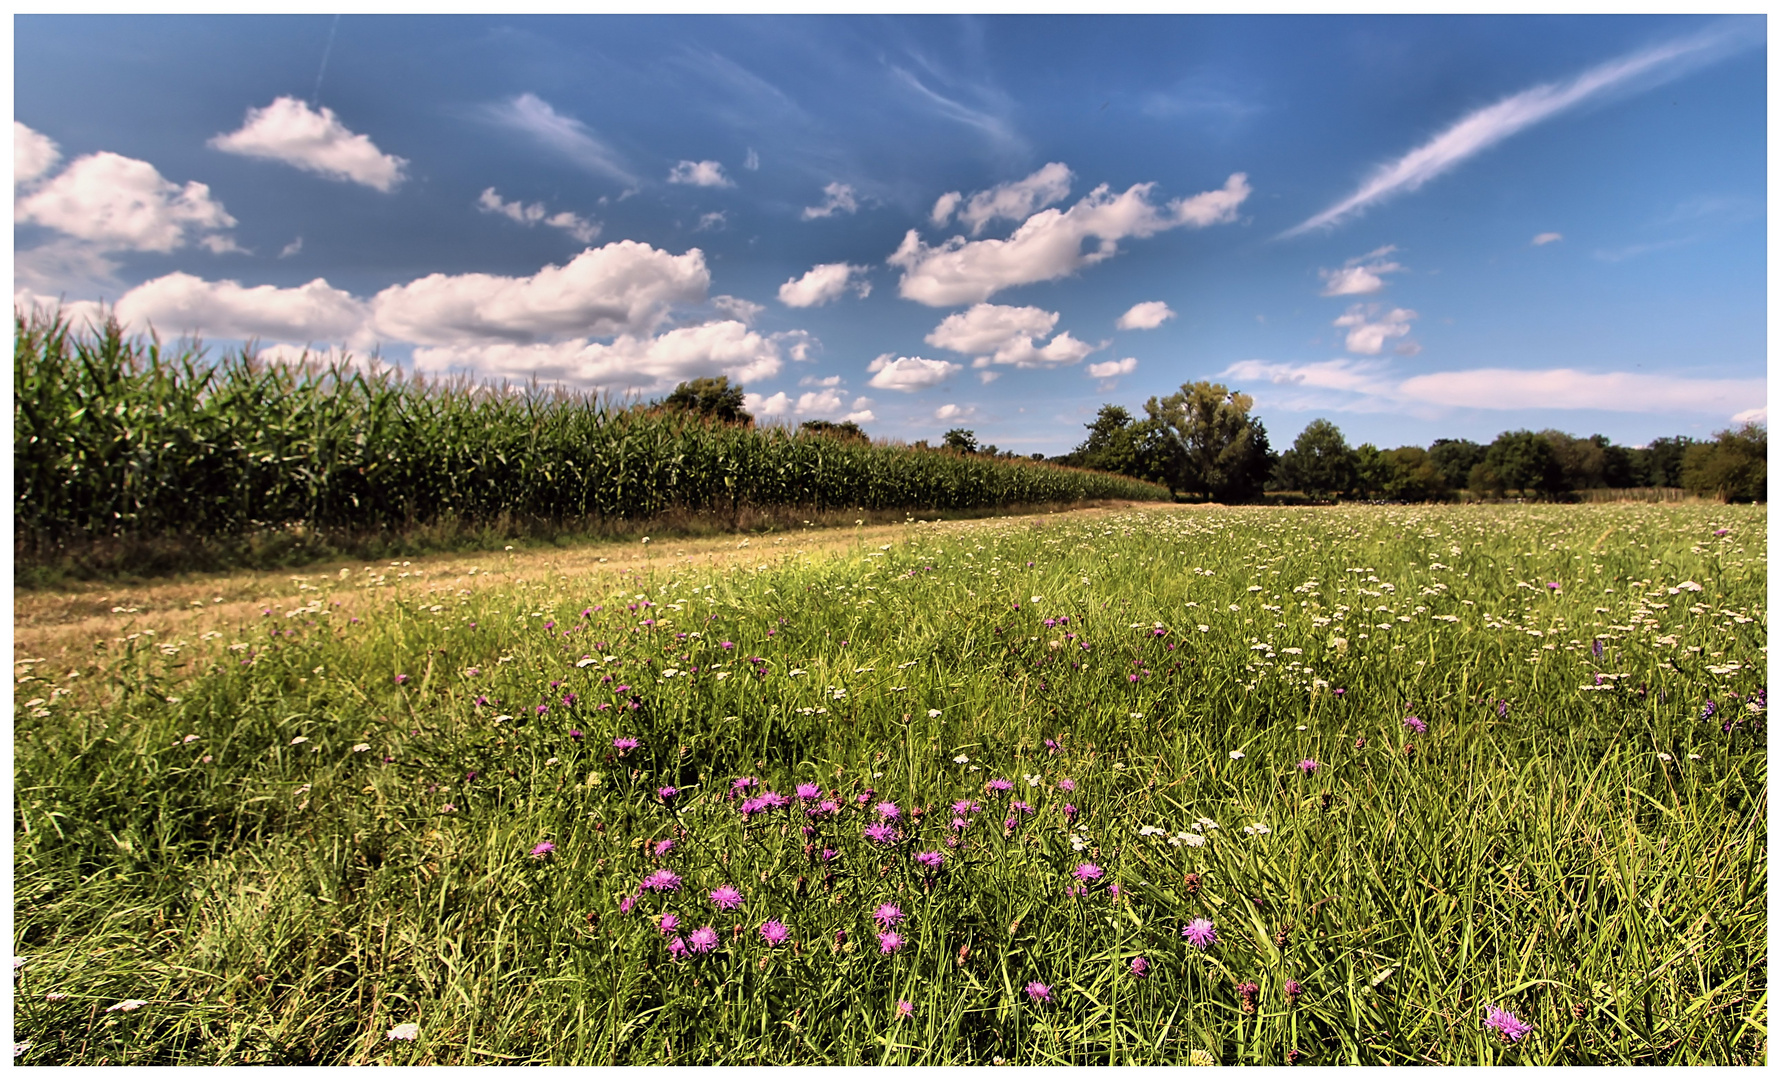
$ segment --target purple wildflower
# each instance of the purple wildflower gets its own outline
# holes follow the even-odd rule
[[[951,808],[953,813],[960,816],[981,811],[981,806],[971,800],[967,799],[955,802]]]
[[[897,841],[897,829],[888,823],[878,823],[865,827],[864,836],[869,840],[882,846],[889,846]]]
[[[1308,775],[1312,774],[1321,766],[1315,759],[1305,759],[1298,762],[1298,767],[1303,774]]]
[[[839,853],[834,849],[825,848],[821,854],[821,862],[830,862],[838,858]]]
[[[789,939],[790,933],[783,923],[776,919],[770,919],[760,927],[759,933],[770,947],[777,947]]]
[[[899,1000],[896,1005],[895,1010],[896,1018],[900,1020],[909,1018],[913,1016],[915,1010],[913,1004],[906,1000]]]
[[[878,934],[881,954],[892,954],[900,950],[904,944],[904,940],[900,934],[894,931],[890,931]]]
[[[679,793],[677,788],[670,786],[665,786],[657,789],[657,796],[665,801],[669,801],[675,798]]]
[[[1035,812],[1033,806],[1021,801],[1015,801],[1011,803],[1011,808],[1023,815],[1030,815]]]
[[[640,894],[633,894],[620,901],[619,906],[621,914],[628,915],[633,908]]]
[[[1203,950],[1216,943],[1217,937],[1215,929],[1211,919],[1199,918],[1194,920],[1181,931],[1182,936],[1195,946]]]
[[[689,950],[685,940],[677,936],[671,940],[668,946],[668,952],[673,959],[679,960],[688,955]]]
[[[753,777],[743,777],[732,780],[732,793],[740,793],[756,786],[759,782]]]
[[[675,847],[675,841],[671,839],[663,839],[655,844],[653,848],[654,853],[658,858],[666,855]]]
[[[711,951],[719,942],[719,935],[711,926],[703,926],[688,937],[688,943],[694,952],[705,953]]]
[[[1407,716],[1403,722],[1403,725],[1411,729],[1418,734],[1425,734],[1427,730],[1427,726],[1425,722],[1419,718],[1414,716]]]
[[[1043,1003],[1052,1003],[1052,987],[1037,981],[1031,981],[1026,985],[1025,990],[1031,1001],[1036,1004]]]
[[[988,790],[993,792],[1002,793],[1012,790],[1013,786],[1010,781],[1000,778],[995,778],[988,781],[986,786]]]
[[[1289,979],[1285,981],[1284,989],[1284,993],[1290,1005],[1294,1000],[1303,993],[1303,985],[1293,979]]]
[[[877,804],[874,809],[886,821],[894,821],[900,816],[901,812],[898,806],[894,802],[885,801]]]
[[[1512,1013],[1494,1006],[1489,1006],[1485,1026],[1494,1029],[1506,1042],[1517,1042],[1532,1030],[1532,1025],[1521,1020]]]
[[[538,859],[543,859],[549,857],[555,850],[555,844],[549,841],[543,841],[532,848],[530,852],[531,857]]]
[[[1130,968],[1131,973],[1134,977],[1141,978],[1146,978],[1150,965],[1146,958],[1140,956],[1135,958],[1131,961]]]
[[[1717,711],[1716,703],[1709,699],[1703,707],[1701,713],[1701,720],[1705,721],[1711,718]]]
[[[797,785],[796,794],[799,799],[803,801],[809,801],[817,799],[820,796],[821,790],[817,784],[805,783]]]
[[[830,816],[839,812],[840,808],[839,804],[832,800],[824,800],[815,807],[806,812],[812,817]]]
[[[1102,868],[1091,862],[1084,862],[1076,867],[1072,873],[1077,880],[1084,883],[1091,881],[1099,880],[1103,875]]]
[[[614,739],[612,745],[619,751],[621,756],[630,750],[637,748],[641,744],[635,738],[622,737]]]
[[[1066,778],[1060,780],[1057,785],[1058,789],[1065,792],[1072,792],[1077,789],[1075,782],[1071,779]]]
[[[787,806],[790,800],[776,792],[769,790],[764,792],[759,797],[759,801],[763,809],[778,809]]]
[[[892,903],[885,902],[873,911],[871,916],[882,928],[889,929],[898,925],[906,917],[900,907]]]
[[[738,810],[745,819],[765,809],[765,803],[760,798],[749,798],[739,804]]]
[[[950,827],[956,831],[961,831],[966,828],[969,824],[967,820],[961,817],[954,817],[950,823]]]
[[[584,733],[578,729],[570,729],[569,736],[572,740],[579,741],[584,738]]]
[[[681,886],[681,877],[663,867],[654,871],[645,878],[641,884],[640,889],[656,892],[670,892],[677,891]]]
[[[663,913],[658,920],[658,927],[661,933],[665,934],[671,934],[678,928],[680,920],[677,916],[671,913]]]
[[[396,674],[393,681],[398,685],[406,683],[409,677],[405,674]]]
[[[742,894],[731,885],[723,885],[711,891],[709,897],[713,904],[720,910],[729,911],[741,906],[744,901]]]
[[[945,855],[938,851],[921,852],[915,856],[915,861],[934,871],[939,870],[945,861]]]

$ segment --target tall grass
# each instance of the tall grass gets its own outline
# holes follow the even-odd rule
[[[1105,499],[1166,500],[1164,489],[1124,477],[1048,465],[848,442],[771,427],[743,428],[538,387],[509,391],[461,382],[431,382],[341,363],[311,369],[261,362],[245,351],[211,361],[197,347],[173,349],[127,336],[115,325],[81,334],[57,316],[15,313],[15,527],[26,554],[57,543],[105,537],[233,536],[294,522],[313,530],[396,530],[446,521],[472,526],[498,521],[573,523],[604,519],[649,519],[674,510],[735,517],[750,508],[950,510]]]
[[[1678,506],[1154,510],[1089,522],[910,525],[903,541],[826,560],[781,556],[723,573],[676,566],[573,580],[499,581],[354,568],[305,582],[311,602],[180,641],[146,621],[78,656],[27,658],[16,686],[15,1018],[25,1063],[989,1063],[1756,1064],[1766,1061],[1766,526],[1759,508]],[[710,952],[675,957],[673,942],[708,924],[721,938]],[[904,945],[887,951],[871,912],[897,904]],[[1516,1042],[1485,1026],[1492,1006],[1533,1026]],[[870,840],[883,801],[897,804],[893,842]],[[1180,932],[1194,919],[1212,921],[1218,941],[1197,949]],[[718,910],[708,894],[728,884],[746,897],[739,911]],[[641,889],[661,869],[679,876],[678,888]],[[744,810],[766,788],[791,805]],[[770,918],[790,928],[779,947],[760,934]]]

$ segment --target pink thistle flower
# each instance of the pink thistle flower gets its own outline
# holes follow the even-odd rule
[[[1000,793],[1011,791],[1013,786],[1010,781],[1000,778],[995,778],[988,781],[986,786],[989,791]]]
[[[938,851],[921,852],[915,856],[915,861],[925,866],[930,870],[936,871],[940,869],[945,860],[945,855]]]
[[[756,798],[749,798],[739,804],[738,809],[743,818],[746,819],[766,808],[763,800]]]
[[[982,811],[981,806],[971,800],[967,799],[955,802],[951,808],[953,814],[961,816]]]
[[[822,791],[818,785],[809,783],[797,784],[796,794],[799,799],[806,802],[817,799]]]
[[[409,677],[405,674],[398,674],[394,676],[394,682],[399,685],[407,682]]]
[[[1422,720],[1414,716],[1410,716],[1403,721],[1403,725],[1411,729],[1418,734],[1425,734],[1427,730],[1427,724]]]
[[[1033,814],[1035,812],[1033,806],[1021,801],[1015,801],[1011,803],[1011,809],[1017,811],[1024,816]]]
[[[1098,880],[1104,875],[1102,868],[1091,862],[1085,862],[1074,868],[1073,875],[1079,882],[1086,882]]]
[[[619,906],[621,914],[628,915],[631,911],[639,898],[640,894],[634,894],[622,899]]]
[[[871,916],[881,928],[888,929],[894,928],[905,918],[905,914],[896,904],[885,902],[873,911]]]
[[[612,745],[619,751],[621,756],[630,750],[637,748],[641,744],[635,738],[622,737],[614,739]]]
[[[544,859],[552,855],[556,847],[551,841],[542,841],[530,850],[530,855],[535,859]]]
[[[885,801],[877,804],[874,809],[886,821],[895,821],[901,814],[900,808],[893,802]]]
[[[1078,809],[1072,804],[1065,804],[1062,811],[1067,820],[1073,823],[1078,815]]]
[[[1110,897],[1115,900],[1119,899],[1121,892],[1121,886],[1116,882],[1108,885],[1108,892]]]
[[[1043,1003],[1048,1004],[1052,1002],[1052,987],[1037,981],[1031,981],[1025,986],[1025,991],[1033,1003],[1038,1004]]]
[[[705,953],[715,948],[719,942],[719,935],[711,926],[703,926],[688,937],[688,943],[694,952]]]
[[[906,1000],[899,1000],[896,1005],[895,1010],[896,1018],[900,1020],[909,1018],[914,1015],[915,1009],[912,1003]]]
[[[674,848],[675,842],[671,839],[665,839],[656,843],[653,848],[654,854],[658,857],[664,856]]]
[[[1513,1013],[1491,1005],[1487,1010],[1486,1026],[1497,1031],[1501,1038],[1509,1042],[1519,1041],[1532,1030],[1532,1026],[1516,1017]]]
[[[682,959],[690,953],[684,938],[676,936],[668,944],[668,951],[671,957],[676,960]]]
[[[761,926],[759,932],[762,937],[770,947],[777,947],[789,939],[790,933],[783,923],[776,919],[771,919]]]
[[[881,954],[894,954],[902,948],[905,942],[901,935],[894,931],[890,931],[878,934]]]
[[[709,892],[709,899],[720,910],[727,911],[740,907],[744,901],[742,894],[731,885],[723,885]]]
[[[739,793],[756,786],[758,782],[755,777],[743,777],[732,780],[732,792]]]
[[[816,817],[831,816],[839,812],[840,808],[839,804],[832,800],[824,800],[814,808],[807,811],[809,816]]]
[[[674,799],[679,793],[677,788],[670,786],[665,786],[657,789],[657,796],[665,802]]]
[[[671,913],[664,913],[659,917],[658,924],[659,931],[664,934],[672,934],[678,927],[680,922],[679,917]]]
[[[1182,930],[1181,935],[1193,945],[1203,950],[1217,942],[1217,936],[1212,920],[1202,918],[1194,920]]]
[[[1310,775],[1314,773],[1321,766],[1315,759],[1305,759],[1298,762],[1298,767],[1303,774]]]
[[[1139,956],[1132,960],[1130,966],[1130,971],[1133,976],[1139,978],[1146,978],[1150,965],[1146,958]]]
[[[961,831],[967,827],[969,823],[963,817],[954,817],[950,823],[950,827],[955,831]]]
[[[879,823],[865,827],[864,832],[865,837],[878,845],[887,846],[897,842],[897,831],[895,827],[887,823]]]
[[[759,801],[763,809],[778,809],[789,805],[789,800],[784,796],[776,792],[769,790],[764,792],[759,797]]]
[[[1297,997],[1303,993],[1303,985],[1292,979],[1287,979],[1284,985],[1284,993],[1289,1004],[1295,1001]]]
[[[681,877],[665,868],[661,868],[654,871],[645,878],[641,884],[640,889],[656,892],[670,892],[677,891],[681,885]]]
[[[1071,779],[1066,778],[1059,781],[1057,785],[1058,789],[1067,792],[1073,792],[1076,788],[1076,783]]]

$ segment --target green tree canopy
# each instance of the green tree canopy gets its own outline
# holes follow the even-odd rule
[[[753,417],[744,410],[745,395],[742,385],[731,386],[727,376],[703,377],[680,383],[661,404],[665,408],[695,413],[725,422],[752,425]]]
[[[943,446],[961,453],[970,454],[975,454],[979,452],[979,447],[974,432],[968,429],[957,428],[947,431],[943,437]]]
[[[1328,496],[1352,490],[1357,482],[1355,453],[1348,445],[1339,428],[1328,420],[1320,418],[1312,420],[1294,442],[1291,448],[1280,455],[1276,472],[1286,487],[1314,496]]]
[[[1158,457],[1160,479],[1172,491],[1231,502],[1259,491],[1273,464],[1264,426],[1249,416],[1253,398],[1204,380],[1182,386],[1180,391],[1165,398],[1152,397],[1145,404],[1146,413],[1155,428],[1148,445]]]
[[[800,430],[806,433],[839,439],[843,441],[870,442],[870,437],[855,421],[844,421],[838,422],[820,419],[812,419],[800,423]]]
[[[1766,501],[1766,427],[1756,423],[1747,423],[1739,429],[1718,431],[1713,442],[1696,443],[1688,447],[1683,456],[1681,478],[1683,486],[1698,494],[1714,496],[1724,501]]]

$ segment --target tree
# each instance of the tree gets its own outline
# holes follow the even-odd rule
[[[1559,490],[1573,491],[1605,486],[1606,458],[1605,447],[1609,440],[1599,435],[1588,439],[1580,439],[1553,428],[1538,433],[1551,447],[1553,460],[1559,471]]]
[[[829,437],[845,441],[868,443],[870,439],[866,432],[854,421],[837,422],[819,419],[805,420],[800,426],[800,430],[809,434]]]
[[[1541,435],[1524,429],[1500,434],[1485,452],[1484,464],[1497,474],[1504,489],[1551,495],[1563,490],[1563,475],[1550,441]]]
[[[1469,487],[1469,476],[1474,467],[1483,461],[1485,449],[1471,440],[1457,439],[1436,439],[1427,452],[1434,467],[1441,472],[1446,488],[1457,489]]]
[[[1280,455],[1277,473],[1288,487],[1315,497],[1331,495],[1352,490],[1357,481],[1355,452],[1349,448],[1339,428],[1327,419],[1315,419],[1302,431],[1289,450]]]
[[[1396,469],[1390,456],[1370,443],[1363,443],[1353,449],[1355,479],[1351,492],[1364,497],[1384,495],[1396,478]],[[1287,454],[1282,454],[1283,462]]]
[[[1137,475],[1138,463],[1137,429],[1132,416],[1124,407],[1113,404],[1103,404],[1094,422],[1085,425],[1089,436],[1067,456],[1066,461],[1075,466],[1128,475]]]
[[[1384,493],[1387,498],[1409,502],[1424,502],[1440,500],[1446,496],[1448,488],[1443,472],[1435,465],[1429,452],[1418,446],[1404,446],[1382,454],[1389,477],[1384,485]]]
[[[1179,392],[1162,399],[1153,397],[1145,403],[1146,414],[1155,427],[1148,440],[1148,449],[1157,456],[1159,478],[1171,490],[1228,502],[1258,492],[1273,464],[1264,426],[1248,417],[1254,399],[1205,380],[1182,386]]]
[[[664,408],[694,413],[729,423],[753,424],[753,417],[744,410],[744,391],[742,385],[730,386],[727,375],[714,378],[702,377],[680,383],[662,403]]]
[[[1654,439],[1639,453],[1643,484],[1655,487],[1682,487],[1682,460],[1688,448],[1696,443],[1688,436],[1671,437]]]
[[[975,454],[979,452],[979,447],[973,431],[961,428],[948,430],[943,437],[943,446],[963,454]]]
[[[1684,453],[1681,474],[1682,485],[1697,494],[1714,496],[1726,502],[1757,501],[1766,502],[1766,427],[1757,423],[1747,423],[1738,429],[1717,432],[1714,441],[1692,444]]]

